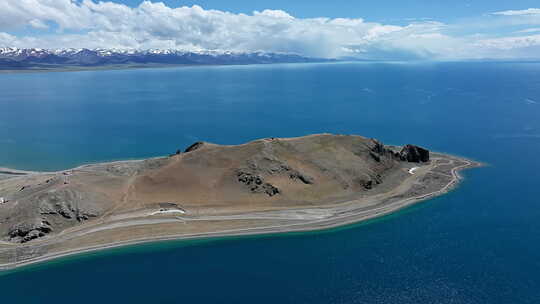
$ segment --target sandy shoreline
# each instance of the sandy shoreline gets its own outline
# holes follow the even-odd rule
[[[390,214],[425,200],[445,194],[457,185],[462,178],[460,171],[471,168],[483,166],[481,163],[456,157],[454,158],[464,162],[464,164],[451,169],[452,178],[450,182],[440,189],[436,191],[395,201],[390,203],[381,202],[380,207],[364,210],[360,208],[347,211],[340,215],[336,215],[326,218],[283,225],[276,225],[248,228],[223,230],[200,233],[172,235],[142,238],[74,249],[47,254],[19,262],[0,264],[0,270],[10,270],[21,267],[44,262],[68,256],[121,247],[154,242],[178,240],[187,240],[213,238],[231,237],[255,235],[264,235],[291,232],[302,232],[326,230],[358,223],[362,222]],[[141,161],[141,160],[118,161],[125,162]],[[77,167],[79,169],[89,165],[88,164]],[[22,172],[18,170],[12,170],[15,172]],[[69,170],[58,171],[60,172],[69,171]]]

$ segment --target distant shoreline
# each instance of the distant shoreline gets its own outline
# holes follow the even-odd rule
[[[349,60],[329,59],[329,60],[298,62],[253,63],[241,63],[227,64],[223,63],[213,64],[159,64],[155,63],[143,64],[112,64],[92,66],[80,66],[76,65],[70,66],[41,66],[18,68],[9,68],[0,66],[0,74],[24,74],[43,73],[66,72],[101,71],[135,70],[154,69],[160,69],[190,67],[213,67],[236,66],[265,66],[276,65],[299,64],[321,64],[344,63],[384,63],[388,64],[395,63],[480,63],[499,63],[504,64],[508,63],[513,64],[535,64],[540,63],[540,60],[531,60],[509,61],[504,60],[464,61],[411,61],[389,60]]]
[[[201,67],[205,66],[209,67],[218,66],[231,66],[254,65],[267,65],[280,64],[278,63],[270,63],[266,64],[254,63],[252,64],[154,64],[132,65],[127,64],[125,65],[111,65],[89,66],[73,66],[43,67],[32,67],[20,69],[6,69],[0,68],[0,74],[27,74],[38,73],[61,72],[70,72],[93,71],[135,70],[138,69],[161,69],[170,68],[193,67]]]
[[[402,199],[387,203],[383,201],[379,204],[377,208],[359,211],[353,209],[349,213],[345,212],[341,215],[315,220],[292,224],[267,226],[237,229],[231,229],[190,234],[172,235],[148,237],[79,248],[56,252],[18,262],[0,264],[0,271],[7,271],[19,268],[69,256],[116,248],[156,242],[222,238],[256,235],[270,235],[280,233],[322,231],[355,224],[388,215],[418,203],[444,194],[456,187],[463,178],[460,172],[467,169],[484,166],[485,164],[478,162],[452,156],[449,157],[464,163],[451,169],[452,179],[440,189],[436,191]],[[139,160],[117,161],[120,162],[135,162]],[[83,165],[76,168],[83,168],[90,165]],[[13,172],[21,172],[21,170],[10,170]],[[75,168],[63,171],[75,170]],[[4,171],[11,169],[2,169]]]
[[[81,66],[77,65],[67,66],[56,65],[46,66],[41,66],[18,68],[13,69],[0,66],[0,74],[27,74],[38,73],[61,72],[76,72],[87,71],[132,70],[155,69],[199,67],[213,67],[236,66],[268,66],[275,65],[298,64],[340,63],[345,61],[333,60],[320,61],[314,60],[313,61],[299,62],[282,62],[260,63],[236,63],[228,64],[224,63],[208,64],[199,64],[195,63],[191,64],[160,64],[156,63],[140,64],[112,64],[89,66]]]

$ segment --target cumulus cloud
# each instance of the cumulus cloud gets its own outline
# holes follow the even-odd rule
[[[497,57],[511,57],[513,50],[536,47],[537,35],[513,37],[492,37],[484,35],[455,33],[456,25],[449,25],[434,21],[426,20],[403,26],[370,22],[363,19],[339,18],[297,18],[282,10],[266,10],[249,14],[237,14],[216,10],[207,10],[199,6],[183,7],[171,7],[159,2],[142,1],[136,8],[113,2],[96,2],[88,0],[1,0],[0,5],[0,46],[55,48],[71,47],[76,48],[109,48],[207,50],[290,52],[309,56],[331,58],[349,56],[370,59],[451,59]],[[527,10],[498,12],[488,15],[503,19],[502,24],[515,22],[516,16],[523,15],[540,22],[540,8]],[[14,34],[31,27],[33,34]],[[524,30],[517,35],[533,33]],[[524,52],[514,52],[522,57]],[[527,25],[536,24],[531,20]]]

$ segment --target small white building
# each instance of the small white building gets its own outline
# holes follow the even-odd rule
[[[0,204],[3,204],[7,202],[3,197],[0,197]]]

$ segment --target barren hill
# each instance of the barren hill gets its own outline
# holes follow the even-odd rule
[[[88,165],[66,171],[52,173],[4,172],[0,181],[0,235],[6,247],[10,244],[59,243],[65,238],[70,240],[106,231],[112,236],[116,230],[130,226],[138,226],[142,232],[126,232],[121,239],[132,239],[140,233],[144,236],[160,236],[173,234],[169,227],[157,232],[146,227],[182,220],[186,229],[188,222],[198,227],[203,222],[242,221],[256,227],[275,217],[278,222],[330,217],[355,210],[368,210],[377,206],[444,189],[454,182],[454,168],[471,166],[470,162],[440,155],[431,160],[429,151],[416,146],[392,147],[384,145],[377,140],[356,136],[322,134],[288,139],[267,138],[236,146],[227,146],[198,142],[184,151],[162,158]],[[210,232],[201,226],[197,231]],[[174,233],[181,229],[175,226]]]

